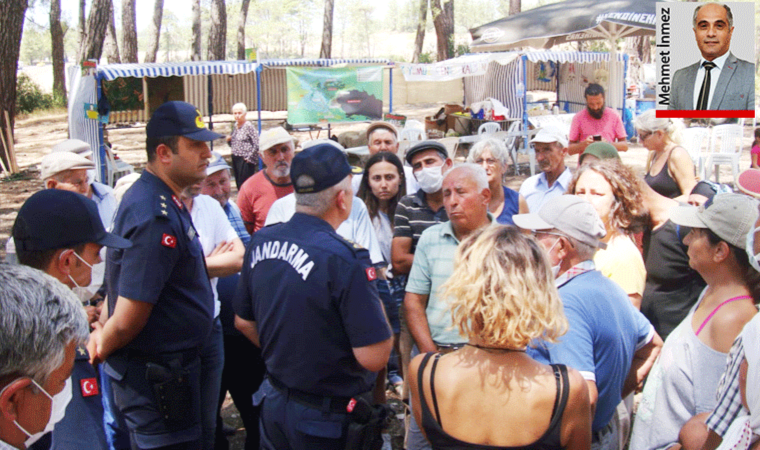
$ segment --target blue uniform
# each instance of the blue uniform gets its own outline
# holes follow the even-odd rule
[[[348,422],[345,406],[331,409],[331,399],[350,397],[372,390],[376,375],[360,366],[353,354],[352,348],[363,347],[387,340],[391,334],[375,284],[375,273],[366,250],[347,241],[338,235],[328,223],[316,217],[297,212],[289,222],[264,228],[255,233],[247,249],[234,306],[235,313],[243,319],[256,322],[263,356],[269,378],[254,398],[262,401],[262,445],[266,448],[339,448]],[[311,397],[325,399],[323,411],[290,400],[283,392],[283,387]]]
[[[108,358],[103,368],[111,378],[116,406],[124,415],[134,442],[139,448],[154,448],[181,443],[197,441],[200,437],[200,369],[199,350],[211,332],[213,312],[213,295],[200,242],[188,211],[166,184],[146,170],[125,194],[114,221],[114,233],[130,240],[134,245],[127,250],[108,249],[106,277],[108,287],[109,310],[114,312],[118,296],[152,304],[153,308],[145,327],[131,342]],[[171,406],[185,411],[180,420],[165,420],[166,411],[158,401],[153,389],[168,389],[172,387],[170,398],[175,402]],[[181,379],[182,385],[155,386],[162,378]]]

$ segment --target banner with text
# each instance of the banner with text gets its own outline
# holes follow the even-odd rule
[[[516,57],[515,55],[487,55],[469,55],[456,58],[441,62],[429,64],[420,64],[400,63],[398,64],[406,81],[448,81],[462,78],[468,76],[472,76],[485,75],[490,62],[495,61],[505,65]]]
[[[321,122],[340,122],[380,120],[382,116],[383,98],[383,67],[371,67],[339,68],[317,68],[287,67],[287,76],[288,122],[292,124],[315,124]]]

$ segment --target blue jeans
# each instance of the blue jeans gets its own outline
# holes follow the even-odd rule
[[[269,380],[265,379],[260,388],[253,397],[255,406],[261,406],[260,426],[262,450],[281,450],[285,449],[300,450],[344,450],[349,417],[347,413],[325,412],[302,404],[290,399],[283,393],[272,386]]]
[[[221,322],[217,316],[214,322],[210,335],[200,354],[201,364],[201,385],[200,389],[201,411],[202,443],[202,450],[214,450],[217,411],[224,363],[223,335]]]
[[[410,414],[410,423],[407,435],[407,450],[432,450],[431,445],[421,431],[419,426],[416,422],[414,414]],[[420,354],[418,347],[414,345],[411,352],[411,358],[413,358],[419,354]],[[412,394],[410,390],[409,397],[409,404],[412,405]],[[417,388],[422,390],[422,385]]]

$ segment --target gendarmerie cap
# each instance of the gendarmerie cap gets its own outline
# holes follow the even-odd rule
[[[297,194],[310,193],[316,193],[335,185],[351,174],[352,170],[344,153],[335,146],[327,143],[323,143],[309,147],[297,154],[293,159],[291,166],[291,177],[293,181],[294,189]],[[300,177],[307,174],[312,180],[305,180]]]
[[[146,135],[150,138],[181,136],[194,140],[207,142],[222,138],[223,136],[208,129],[199,110],[194,106],[186,102],[178,101],[171,101],[163,104],[156,109],[146,127]]]
[[[17,249],[27,251],[42,251],[70,247],[87,243],[95,243],[108,247],[124,249],[132,246],[131,242],[114,234],[105,231],[95,202],[80,194],[64,190],[46,189],[36,193],[27,199],[19,211],[12,229],[12,234]]]

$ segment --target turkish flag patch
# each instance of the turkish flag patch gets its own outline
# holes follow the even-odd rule
[[[96,378],[88,378],[86,379],[81,379],[80,384],[82,396],[85,397],[95,396],[99,394],[99,390]]]
[[[374,267],[369,267],[365,269],[365,270],[368,281],[373,281],[377,279],[377,276],[376,271]]]
[[[174,236],[164,233],[162,237],[161,244],[166,247],[171,248],[175,248],[177,243],[176,238]]]

